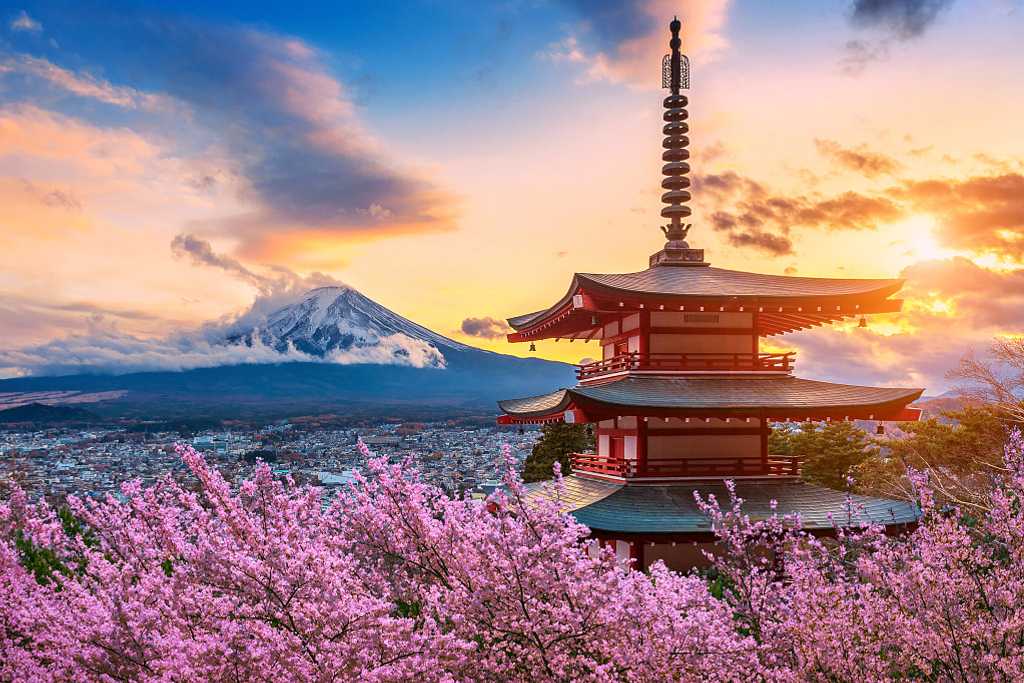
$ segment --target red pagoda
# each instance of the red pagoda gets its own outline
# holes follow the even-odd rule
[[[833,279],[769,275],[713,268],[702,251],[687,244],[690,193],[687,97],[679,92],[689,87],[689,61],[680,52],[679,19],[671,21],[671,52],[663,61],[663,85],[672,92],[664,101],[663,186],[665,247],[651,256],[646,271],[620,274],[575,273],[565,295],[543,310],[509,319],[511,343],[563,338],[600,341],[602,360],[578,366],[578,385],[544,395],[500,401],[500,424],[561,422],[594,424],[596,452],[572,455],[572,474],[565,478],[564,502],[570,512],[622,558],[632,557],[641,568],[660,558],[671,567],[684,568],[700,562],[699,544],[714,541],[709,521],[695,505],[693,491],[727,500],[724,480],[732,480],[750,515],[788,514],[799,513],[805,529],[828,535],[846,516],[847,494],[801,482],[799,459],[769,453],[770,422],[854,420],[897,421],[917,420],[920,411],[906,407],[924,391],[917,388],[875,388],[801,379],[793,375],[794,353],[760,353],[759,339],[854,317],[899,311],[903,302],[892,298],[902,287],[901,279]],[[917,520],[916,508],[908,502],[853,496],[862,517],[896,530]]]

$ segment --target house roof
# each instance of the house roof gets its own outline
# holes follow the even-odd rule
[[[711,534],[710,519],[696,506],[695,491],[705,499],[712,493],[721,504],[729,504],[729,492],[722,480],[665,485],[622,485],[571,475],[564,477],[560,501],[579,522],[597,531],[640,534]],[[847,493],[805,483],[798,480],[765,478],[735,481],[736,494],[744,501],[741,509],[753,518],[765,518],[777,513],[781,516],[799,513],[803,528],[810,530],[828,530],[834,527],[868,522],[890,525],[912,524],[920,517],[916,506],[910,502],[855,495],[851,496],[854,514],[852,519],[848,516]],[[552,497],[554,489],[541,483],[527,485],[529,497]]]
[[[750,303],[754,301],[768,305],[785,307],[818,300],[862,299],[880,301],[897,292],[904,282],[899,279],[835,279],[762,274],[708,267],[682,267],[656,266],[640,272],[617,274],[576,273],[567,292],[558,302],[548,308],[507,319],[514,330],[521,330],[548,318],[565,308],[576,292],[585,291],[594,295],[655,297],[669,299],[695,299]]]
[[[703,414],[749,414],[764,410],[769,417],[778,418],[832,414],[857,417],[864,411],[877,410],[883,412],[900,409],[920,396],[924,389],[857,386],[797,378],[788,375],[776,377],[627,377],[601,384],[578,386],[537,396],[500,401],[498,405],[504,413],[518,417],[536,417],[565,410],[572,407],[591,413],[628,408],[652,410],[694,411]]]

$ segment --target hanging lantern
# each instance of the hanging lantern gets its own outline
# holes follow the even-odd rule
[[[596,326],[600,325],[600,321],[597,315],[592,315],[591,318],[591,324],[592,326]]]
[[[529,351],[532,352],[536,352],[536,348],[535,343],[531,342],[530,344]]]
[[[867,322],[865,317],[861,316],[858,325],[859,328],[866,328],[868,327]]]
[[[884,435],[885,433],[885,425],[880,422],[879,422],[876,427],[876,434],[879,435]]]

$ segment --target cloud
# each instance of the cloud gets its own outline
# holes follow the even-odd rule
[[[987,348],[993,338],[1005,333],[1019,333],[1024,314],[1024,270],[997,270],[985,268],[962,257],[921,262],[907,267],[899,275],[907,281],[900,297],[906,299],[902,313],[872,317],[866,329],[840,326],[788,335],[784,343],[799,350],[797,370],[802,375],[855,383],[878,383],[928,387],[930,393],[936,393],[950,387],[946,375],[969,350]]]
[[[777,256],[793,254],[793,243],[787,234],[779,234],[771,233],[756,227],[740,228],[735,217],[728,213],[719,211],[711,215],[712,228],[726,233],[727,240],[731,245],[739,247],[750,247]],[[788,234],[788,228],[784,228],[784,232]]]
[[[856,26],[881,29],[899,40],[906,40],[920,36],[934,23],[942,11],[952,5],[953,0],[855,0],[850,17],[852,23]]]
[[[904,42],[920,37],[938,18],[940,14],[952,4],[954,0],[854,0],[849,20],[855,27],[872,29],[881,34],[881,38],[874,40],[853,39],[846,42],[839,66],[840,72],[848,76],[858,76],[873,62],[889,60],[891,43]]]
[[[902,166],[898,161],[889,156],[869,150],[866,145],[861,145],[855,148],[843,146],[835,141],[815,138],[814,143],[817,151],[824,156],[842,167],[862,174],[868,177],[874,177],[884,174],[895,174]]]
[[[489,317],[483,317],[475,318],[471,317],[463,320],[461,324],[461,331],[465,334],[471,336],[489,339],[496,339],[504,337],[511,329],[504,321]]]
[[[171,251],[178,258],[189,258],[194,264],[207,266],[220,269],[251,284],[262,287],[267,284],[267,278],[253,272],[241,264],[238,260],[215,253],[210,243],[193,235],[184,233],[175,236],[171,243]]]
[[[915,302],[909,309],[910,322],[916,326],[931,327],[939,334],[938,325],[931,325],[932,321],[955,317],[960,327],[983,332],[988,336],[1003,331],[1021,332],[1024,321],[1024,269],[994,270],[983,267],[966,258],[958,256],[950,259],[920,262],[907,267],[900,275],[908,281],[903,293]]]
[[[652,66],[660,63],[662,57],[668,50],[668,20],[677,14],[682,22],[683,51],[696,63],[706,63],[714,60],[728,45],[723,33],[730,0],[697,0],[681,3],[677,0],[563,0],[563,4],[580,16],[581,21],[574,31],[542,53],[543,58],[582,65],[585,81],[604,81],[627,84],[643,88],[660,88],[660,80]]]
[[[725,235],[730,244],[741,247],[751,247],[776,256],[791,254],[793,250],[790,234],[794,228],[834,230],[857,230],[872,229],[903,217],[904,209],[887,196],[871,196],[851,191],[830,197],[797,195],[787,196],[770,192],[763,184],[731,171],[719,174],[705,174],[694,177],[695,191],[708,195],[712,206],[716,208],[709,216],[712,227]]]
[[[347,88],[329,71],[321,54],[312,46],[295,38],[235,25],[216,25],[194,20],[137,14],[119,17],[103,30],[113,55],[121,51],[132,68],[124,72],[127,83],[111,83],[81,71],[73,71],[36,56],[21,55],[5,63],[16,75],[32,78],[76,95],[141,113],[129,123],[135,127],[176,126],[175,136],[193,157],[198,144],[217,160],[219,173],[232,180],[230,188],[240,209],[234,214],[191,223],[191,232],[233,238],[239,256],[276,258],[275,251],[310,238],[341,240],[454,229],[459,211],[459,199],[430,179],[426,171],[398,162],[362,124]],[[202,171],[192,179],[199,184],[218,175]],[[145,82],[145,91],[133,86]]]
[[[890,57],[889,41],[883,40],[878,42],[855,39],[847,41],[844,46],[843,54],[839,62],[839,69],[842,74],[849,76],[859,76],[872,62],[885,61]]]
[[[0,328],[4,331],[2,338],[4,347],[11,348],[36,344],[66,334],[69,330],[87,328],[111,320],[123,321],[135,324],[144,323],[169,322],[163,318],[143,310],[108,305],[87,301],[56,301],[51,297],[44,299],[21,296],[6,292],[0,299]]]
[[[354,233],[383,234],[444,230],[454,227],[456,200],[419,173],[397,167],[362,125],[344,85],[329,73],[315,48],[299,40],[254,30],[186,22],[155,23],[137,60],[152,73],[168,94],[186,103],[199,123],[215,133],[243,180],[245,196],[258,207],[256,211],[219,224],[216,228],[241,240],[241,253],[266,256],[268,238],[313,232],[326,237],[343,237]]]
[[[184,334],[161,339],[146,339],[110,330],[96,330],[91,333],[75,335],[27,348],[0,352],[0,371],[7,369],[7,374],[46,376],[77,374],[123,374],[152,371],[181,371],[199,368],[247,364],[276,364],[286,362],[309,362],[347,365],[372,363],[424,367],[443,367],[443,358],[436,348],[402,334],[373,339],[369,343],[329,353],[323,357],[303,353],[290,346],[283,352],[263,344],[256,335],[250,344],[227,344],[222,341],[212,341],[195,334]]]
[[[257,295],[249,309],[241,315],[228,317],[203,326],[204,334],[210,339],[220,339],[261,327],[269,314],[285,306],[296,302],[310,290],[323,287],[348,287],[343,282],[331,276],[318,272],[303,276],[283,266],[271,265],[265,267],[266,273],[258,273],[233,258],[216,253],[209,242],[190,234],[183,233],[176,236],[171,243],[172,254],[179,258],[188,258],[196,265],[218,269],[256,289]]]
[[[117,86],[86,73],[76,73],[58,66],[47,60],[26,55],[19,55],[4,61],[7,71],[35,77],[74,95],[99,101],[111,105],[133,109],[156,109],[169,106],[167,99],[158,95],[145,93],[133,88]]]
[[[282,348],[264,343],[258,331],[265,328],[270,315],[284,306],[297,302],[312,289],[329,286],[344,287],[337,279],[318,273],[302,276],[280,266],[265,266],[266,273],[253,271],[237,260],[217,253],[209,243],[192,235],[182,234],[172,239],[171,250],[178,257],[191,259],[194,264],[220,270],[256,288],[257,293],[251,306],[241,313],[210,321],[194,329],[163,336],[146,337],[122,332],[111,319],[154,319],[153,315],[128,309],[111,309],[88,303],[48,304],[23,301],[18,309],[9,311],[0,304],[0,323],[6,318],[24,319],[26,310],[42,317],[48,329],[58,329],[67,314],[88,314],[87,331],[19,348],[0,351],[0,375],[57,375],[91,373],[122,374],[147,371],[177,371],[227,365],[296,362],[347,364],[371,363],[440,368],[446,366],[443,354],[430,343],[403,334],[379,335],[369,330],[347,327],[344,332],[355,337],[352,346],[319,356],[302,352],[289,343]]]
[[[949,247],[980,253],[990,253],[1017,261],[1024,260],[1024,175],[1017,173],[973,176],[965,179],[939,179],[909,180],[888,191],[889,196],[910,206],[915,210],[932,214],[938,223],[937,239]]]
[[[42,24],[38,21],[30,17],[25,10],[21,10],[15,18],[9,24],[11,30],[18,32],[40,33],[43,28]]]
[[[711,210],[708,215],[712,227],[725,235],[731,245],[753,248],[774,255],[792,254],[792,231],[798,229],[838,230],[872,230],[914,215],[931,215],[935,221],[934,237],[944,247],[977,254],[992,254],[1004,260],[1024,263],[1024,174],[999,170],[1012,167],[1012,161],[990,164],[995,172],[958,179],[933,178],[906,179],[874,192],[848,191],[831,196],[814,193],[788,195],[772,191],[760,182],[732,171],[694,176],[695,195],[706,199]],[[842,167],[870,177],[896,173],[903,165],[896,159],[872,152],[864,147],[845,147],[827,140],[815,140],[818,150],[836,161]]]

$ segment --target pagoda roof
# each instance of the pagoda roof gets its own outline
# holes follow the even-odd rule
[[[706,499],[712,493],[720,503],[729,501],[729,492],[722,480],[668,485],[624,485],[573,475],[564,477],[559,500],[578,521],[596,531],[641,535],[672,534],[699,536],[712,534],[710,519],[696,506],[694,491]],[[736,493],[743,501],[742,510],[754,519],[798,513],[804,530],[827,531],[848,523],[847,493],[805,483],[795,479],[760,479],[739,479],[734,482]],[[889,526],[915,523],[920,518],[916,506],[910,502],[855,495],[851,495],[854,513],[853,523],[870,522]],[[548,481],[527,485],[528,497],[550,497],[555,493]],[[771,502],[776,501],[776,510],[772,509]]]
[[[517,332],[510,336],[510,341],[523,341],[524,333],[538,339],[550,336],[574,336],[580,326],[567,319],[577,310],[596,313],[626,310],[659,304],[667,310],[676,310],[675,305],[689,303],[716,306],[713,310],[755,310],[760,307],[765,315],[760,328],[761,334],[771,334],[800,329],[863,313],[899,311],[900,302],[886,300],[902,288],[903,279],[843,279],[773,275],[723,269],[704,265],[670,266],[660,265],[639,272],[618,274],[575,273],[566,294],[554,304],[546,309],[508,318],[508,323]],[[548,332],[540,335],[537,326],[543,326]],[[579,320],[591,320],[589,314]]]
[[[507,415],[524,420],[543,418],[577,409],[595,420],[608,415],[623,414],[623,409],[637,409],[642,415],[745,416],[764,416],[770,419],[851,418],[860,419],[902,419],[883,415],[897,415],[909,403],[920,397],[924,389],[872,387],[833,383],[786,376],[772,377],[626,377],[613,381],[561,389],[544,395],[500,401],[498,405]]]

